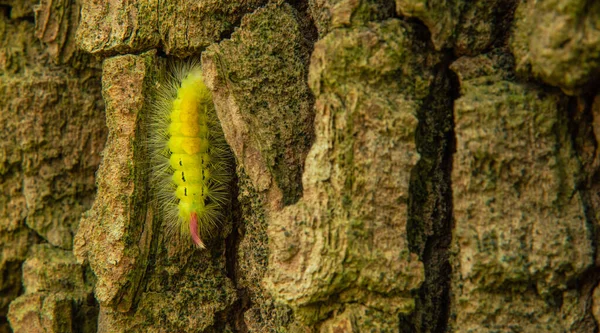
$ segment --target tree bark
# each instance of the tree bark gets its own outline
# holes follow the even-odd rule
[[[199,0],[56,0],[0,1],[0,332],[599,332],[600,276],[598,257],[600,92],[600,3],[593,0],[505,1],[375,0]],[[199,59],[236,166],[227,215],[202,251],[166,231],[149,176],[148,123],[156,88],[171,62]]]

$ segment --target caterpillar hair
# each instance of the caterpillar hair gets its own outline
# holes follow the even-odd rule
[[[156,97],[150,116],[149,144],[152,169],[152,183],[168,235],[175,233],[192,240],[197,247],[206,248],[203,239],[217,226],[224,216],[224,210],[229,200],[228,186],[231,179],[231,153],[216,115],[211,93],[204,83],[199,60],[171,65],[169,71],[156,89]]]

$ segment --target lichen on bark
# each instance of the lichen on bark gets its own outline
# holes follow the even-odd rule
[[[579,311],[575,318],[584,314],[570,282],[582,275],[593,262],[594,255],[589,231],[586,227],[584,207],[576,185],[581,166],[574,152],[568,127],[567,99],[559,91],[545,91],[539,86],[516,83],[506,79],[512,75],[499,65],[503,56],[484,55],[473,59],[462,59],[451,65],[461,82],[461,96],[455,103],[457,147],[452,177],[453,182],[455,227],[453,237],[456,247],[453,271],[453,308],[455,329],[476,329],[479,323],[487,323],[492,329],[505,330],[509,327],[529,332],[539,331],[558,332],[573,330],[577,320],[571,319],[570,311]],[[508,301],[513,302],[510,307],[503,306]]]
[[[528,0],[519,4],[516,14],[514,29],[510,42],[511,49],[515,57],[517,71],[524,76],[534,76],[550,85],[559,87],[569,95],[592,94],[596,93],[600,72],[600,3],[596,1],[584,0],[556,0],[540,2]]]
[[[478,0],[472,1],[452,0],[448,1],[444,0],[396,0],[396,11],[403,16],[417,18],[427,26],[431,35],[431,39],[436,49],[441,50],[446,48],[451,49],[458,55],[476,55],[483,52],[494,44],[502,41],[502,37],[510,27],[513,13],[518,1],[514,0]]]
[[[291,310],[285,305],[277,304],[261,284],[268,265],[268,254],[267,217],[272,210],[297,201],[302,193],[301,179],[304,160],[312,142],[313,99],[307,84],[308,62],[313,42],[310,38],[314,34],[306,24],[307,15],[284,3],[272,3],[243,18],[240,28],[229,39],[208,48],[202,55],[205,76],[208,86],[213,90],[215,103],[226,137],[232,148],[238,164],[238,179],[240,212],[238,228],[240,236],[234,240],[233,268],[236,286],[241,292],[241,309],[236,310],[237,316],[244,318],[237,328],[258,331],[296,327],[291,318]]]
[[[316,44],[311,60],[309,83],[316,96],[315,141],[308,156],[303,177],[304,191],[301,201],[271,215],[268,231],[271,252],[267,284],[269,291],[292,307],[300,321],[313,325],[322,322],[323,327],[343,327],[347,324],[355,330],[380,329],[385,331],[399,326],[398,314],[412,312],[415,302],[410,292],[418,289],[424,278],[423,265],[416,255],[410,253],[405,237],[410,171],[419,158],[414,140],[417,123],[416,111],[432,79],[431,71],[425,64],[436,59],[436,55],[412,45],[413,27],[394,19],[359,27],[334,30]],[[335,311],[340,315],[326,320]],[[358,322],[352,321],[354,317],[363,318]],[[345,308],[349,302],[358,305]]]
[[[12,317],[12,329],[18,332],[33,332],[26,325],[31,315],[45,317],[43,326],[54,327],[60,323],[52,315],[53,309],[60,303],[73,309],[73,315],[67,314],[60,318],[73,320],[71,327],[87,332],[94,323],[82,323],[78,314],[90,310],[90,319],[97,310],[93,301],[89,302],[89,289],[73,288],[66,294],[51,295],[65,291],[56,284],[45,284],[52,280],[52,268],[38,263],[39,271],[31,275],[22,272],[23,261],[32,263],[34,258],[50,264],[47,253],[71,255],[72,241],[81,213],[89,208],[95,194],[94,174],[100,161],[100,155],[106,136],[103,106],[100,95],[99,74],[92,61],[84,56],[70,57],[68,47],[50,51],[46,46],[58,40],[64,41],[72,24],[70,16],[64,17],[65,24],[52,29],[53,33],[45,36],[45,44],[37,42],[36,35],[41,30],[34,20],[34,3],[27,1],[1,1],[0,6],[0,239],[0,332],[10,331],[6,316]],[[45,289],[29,292],[29,285],[44,284]],[[46,243],[43,247],[49,251],[38,251],[35,243]],[[78,271],[85,271],[84,267],[78,266]]]
[[[98,308],[92,292],[94,284],[94,277],[87,268],[78,264],[72,252],[56,248],[48,244],[41,244],[33,247],[28,258],[23,265],[23,284],[26,292],[10,304],[9,318],[12,329],[16,332],[40,332],[61,333],[77,331],[82,332],[96,332],[97,324]]]
[[[593,0],[504,1],[428,0],[253,0],[249,1],[129,0],[0,0],[0,297],[0,332],[343,332],[347,331],[434,332],[597,332],[600,318],[599,214],[600,126],[598,2]],[[166,236],[147,177],[146,114],[164,61],[190,57],[202,60],[203,73],[237,162],[230,212],[204,252]]]
[[[161,47],[169,54],[180,56],[189,56],[198,52],[232,32],[233,28],[245,14],[264,4],[266,0],[236,1],[200,0],[202,1],[170,0],[151,0],[133,1],[119,0],[101,1],[83,0],[82,5],[82,23],[77,29],[77,42],[82,49],[93,54],[109,55],[139,52]]]

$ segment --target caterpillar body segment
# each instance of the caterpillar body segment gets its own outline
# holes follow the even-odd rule
[[[150,147],[152,152],[153,178],[153,185],[170,234],[176,231],[182,236],[192,240],[195,245],[201,248],[206,248],[201,238],[208,233],[217,225],[223,214],[223,210],[228,201],[228,185],[231,178],[231,155],[216,115],[211,93],[203,82],[201,69],[198,63],[188,63],[175,68],[172,73],[158,88],[157,97],[150,120]]]

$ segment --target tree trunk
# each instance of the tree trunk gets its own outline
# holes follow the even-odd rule
[[[600,135],[600,2],[593,0],[429,0],[230,0],[102,0],[0,0],[0,332],[599,332],[600,311],[600,262],[597,258],[600,208],[600,159],[597,139]],[[148,150],[149,111],[169,63],[199,59],[236,166],[226,215],[203,251],[167,231],[150,176]]]

